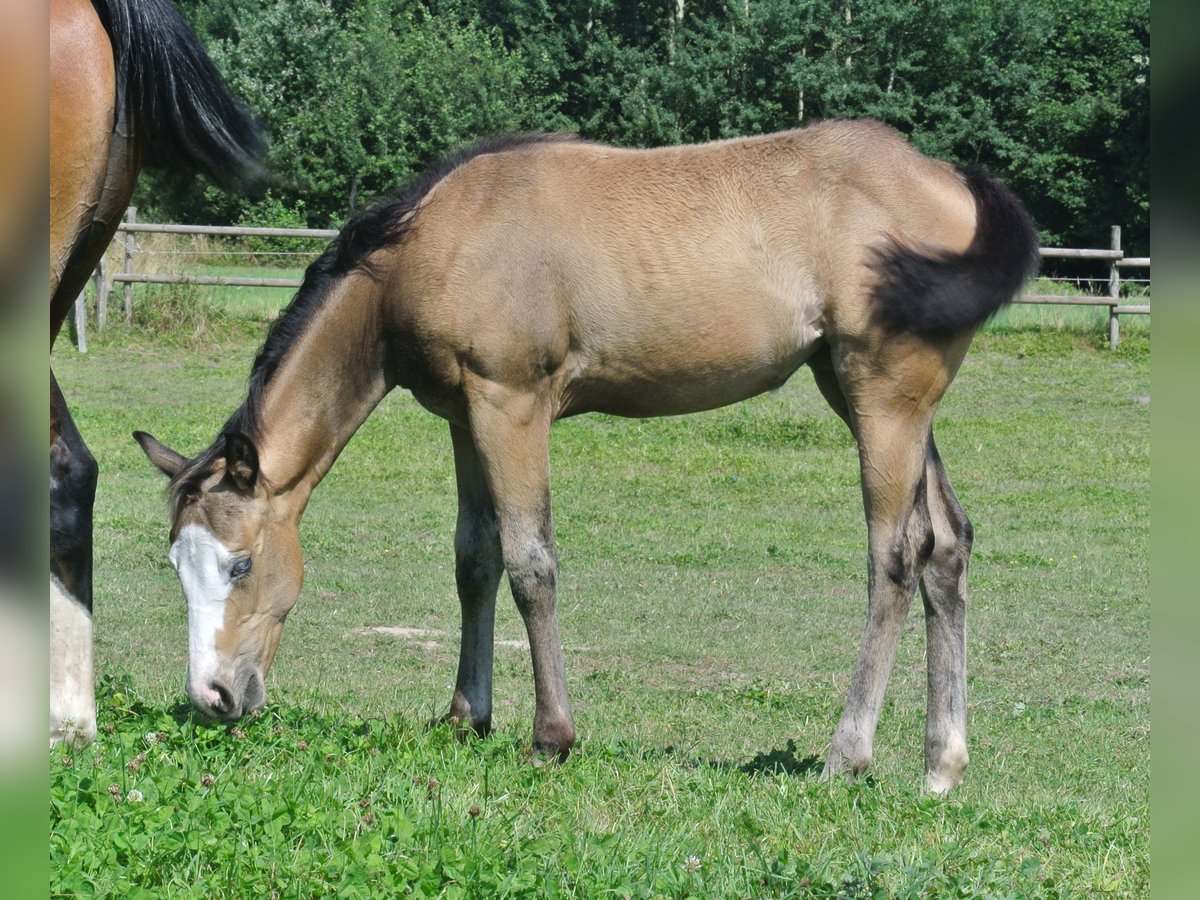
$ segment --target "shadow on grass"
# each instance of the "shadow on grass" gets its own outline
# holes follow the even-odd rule
[[[194,715],[194,709],[190,702],[185,700],[181,700],[174,703],[169,710],[169,714],[176,724],[181,726],[190,721],[202,722],[206,720]]]
[[[228,731],[231,727],[237,725],[239,720],[222,722],[208,717],[198,712],[188,700],[180,700],[171,705],[168,712],[171,718],[181,729],[189,723],[195,728],[215,733]]]
[[[798,755],[794,740],[788,740],[784,747],[756,754],[751,760],[736,767],[740,771],[751,776],[760,775],[774,775],[805,776],[820,773],[823,768],[824,760],[819,756],[814,754],[802,757]]]
[[[746,762],[738,763],[722,760],[693,758],[680,761],[692,766],[709,768],[726,773],[739,772],[753,777],[763,775],[782,775],[792,777],[806,777],[821,773],[824,763],[822,757],[815,755],[800,756],[794,740],[788,740],[785,746],[758,753]],[[659,751],[643,751],[644,756],[661,755],[667,757],[678,758],[686,756],[673,746],[668,746]]]
[[[194,728],[206,730],[212,732],[227,732],[231,729],[238,726],[246,728],[250,727],[252,723],[267,713],[248,713],[242,717],[234,720],[221,720],[209,717],[200,712],[187,700],[178,700],[170,706],[167,711],[172,720],[181,728],[190,723]]]

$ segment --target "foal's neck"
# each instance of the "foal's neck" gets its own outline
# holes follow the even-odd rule
[[[380,287],[370,276],[354,272],[335,283],[264,389],[260,418],[261,430],[258,447],[262,472],[296,517],[301,514],[311,493],[330,468],[347,442],[393,385],[386,375]]]

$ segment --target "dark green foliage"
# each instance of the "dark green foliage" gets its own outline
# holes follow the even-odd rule
[[[1004,177],[1027,202],[1046,243],[1104,247],[1112,223],[1125,227],[1125,246],[1135,254],[1149,253],[1149,0],[939,0],[933,4],[890,0],[663,0],[654,4],[629,0],[269,0],[192,0],[180,4],[233,86],[257,110],[273,135],[273,164],[286,185],[278,197],[316,227],[338,224],[359,204],[392,189],[447,151],[485,134],[523,130],[568,130],[630,146],[659,145],[773,131],[828,117],[877,117],[910,135],[922,150],[951,161],[983,164]],[[238,220],[246,202],[199,189],[182,196],[148,180],[138,201],[151,215],[194,220]]]

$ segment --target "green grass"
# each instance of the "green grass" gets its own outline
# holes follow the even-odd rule
[[[238,401],[258,338],[239,318],[217,321],[203,340],[109,330],[83,358],[63,342],[54,353],[55,372],[102,467],[96,510],[96,616],[101,735],[93,748],[51,751],[51,889],[81,895],[377,896],[407,891],[416,896],[1146,896],[1149,886],[1149,324],[1128,328],[1116,354],[1104,350],[1103,323],[996,322],[980,335],[938,417],[938,445],[977,531],[969,619],[971,769],[948,801],[920,794],[925,672],[919,603],[908,620],[867,780],[821,785],[815,775],[843,702],[865,614],[865,539],[854,445],[802,371],[782,391],[697,417],[636,421],[589,415],[559,423],[553,437],[555,523],[561,558],[560,615],[580,745],[565,766],[536,769],[527,762],[533,687],[520,621],[503,587],[497,627],[495,735],[462,743],[425,723],[447,707],[458,653],[452,550],[455,504],[447,427],[400,392],[388,398],[356,436],[313,499],[303,525],[307,578],[269,678],[266,712],[235,730],[194,723],[182,702],[187,633],[179,588],[167,561],[163,483],[128,436],[140,427],[187,453],[203,448]],[[412,629],[403,637],[370,630],[382,625]]]

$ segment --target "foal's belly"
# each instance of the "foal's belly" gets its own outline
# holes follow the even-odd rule
[[[631,256],[639,263],[617,266],[611,259],[582,268],[590,277],[569,280],[564,303],[571,339],[561,378],[561,415],[590,411],[640,417],[689,413],[728,405],[782,385],[821,345],[825,319],[823,292],[805,255],[776,248],[769,253],[761,241],[740,240],[737,232],[728,241],[698,240],[682,246],[664,246],[658,259],[645,246]]]
[[[794,365],[770,372],[732,373],[728,377],[677,379],[627,379],[622,381],[585,378],[568,386],[560,403],[559,418],[587,412],[598,412],[619,416],[641,418],[678,415],[704,411],[736,403],[761,393],[781,387],[805,360],[799,360]]]
[[[560,381],[560,417],[591,411],[631,417],[649,417],[692,413],[728,405],[782,386],[821,344],[822,332],[817,324],[798,323],[787,317],[755,321],[731,316],[687,327],[631,330],[623,334],[623,339],[600,346],[583,345],[567,359]]]

